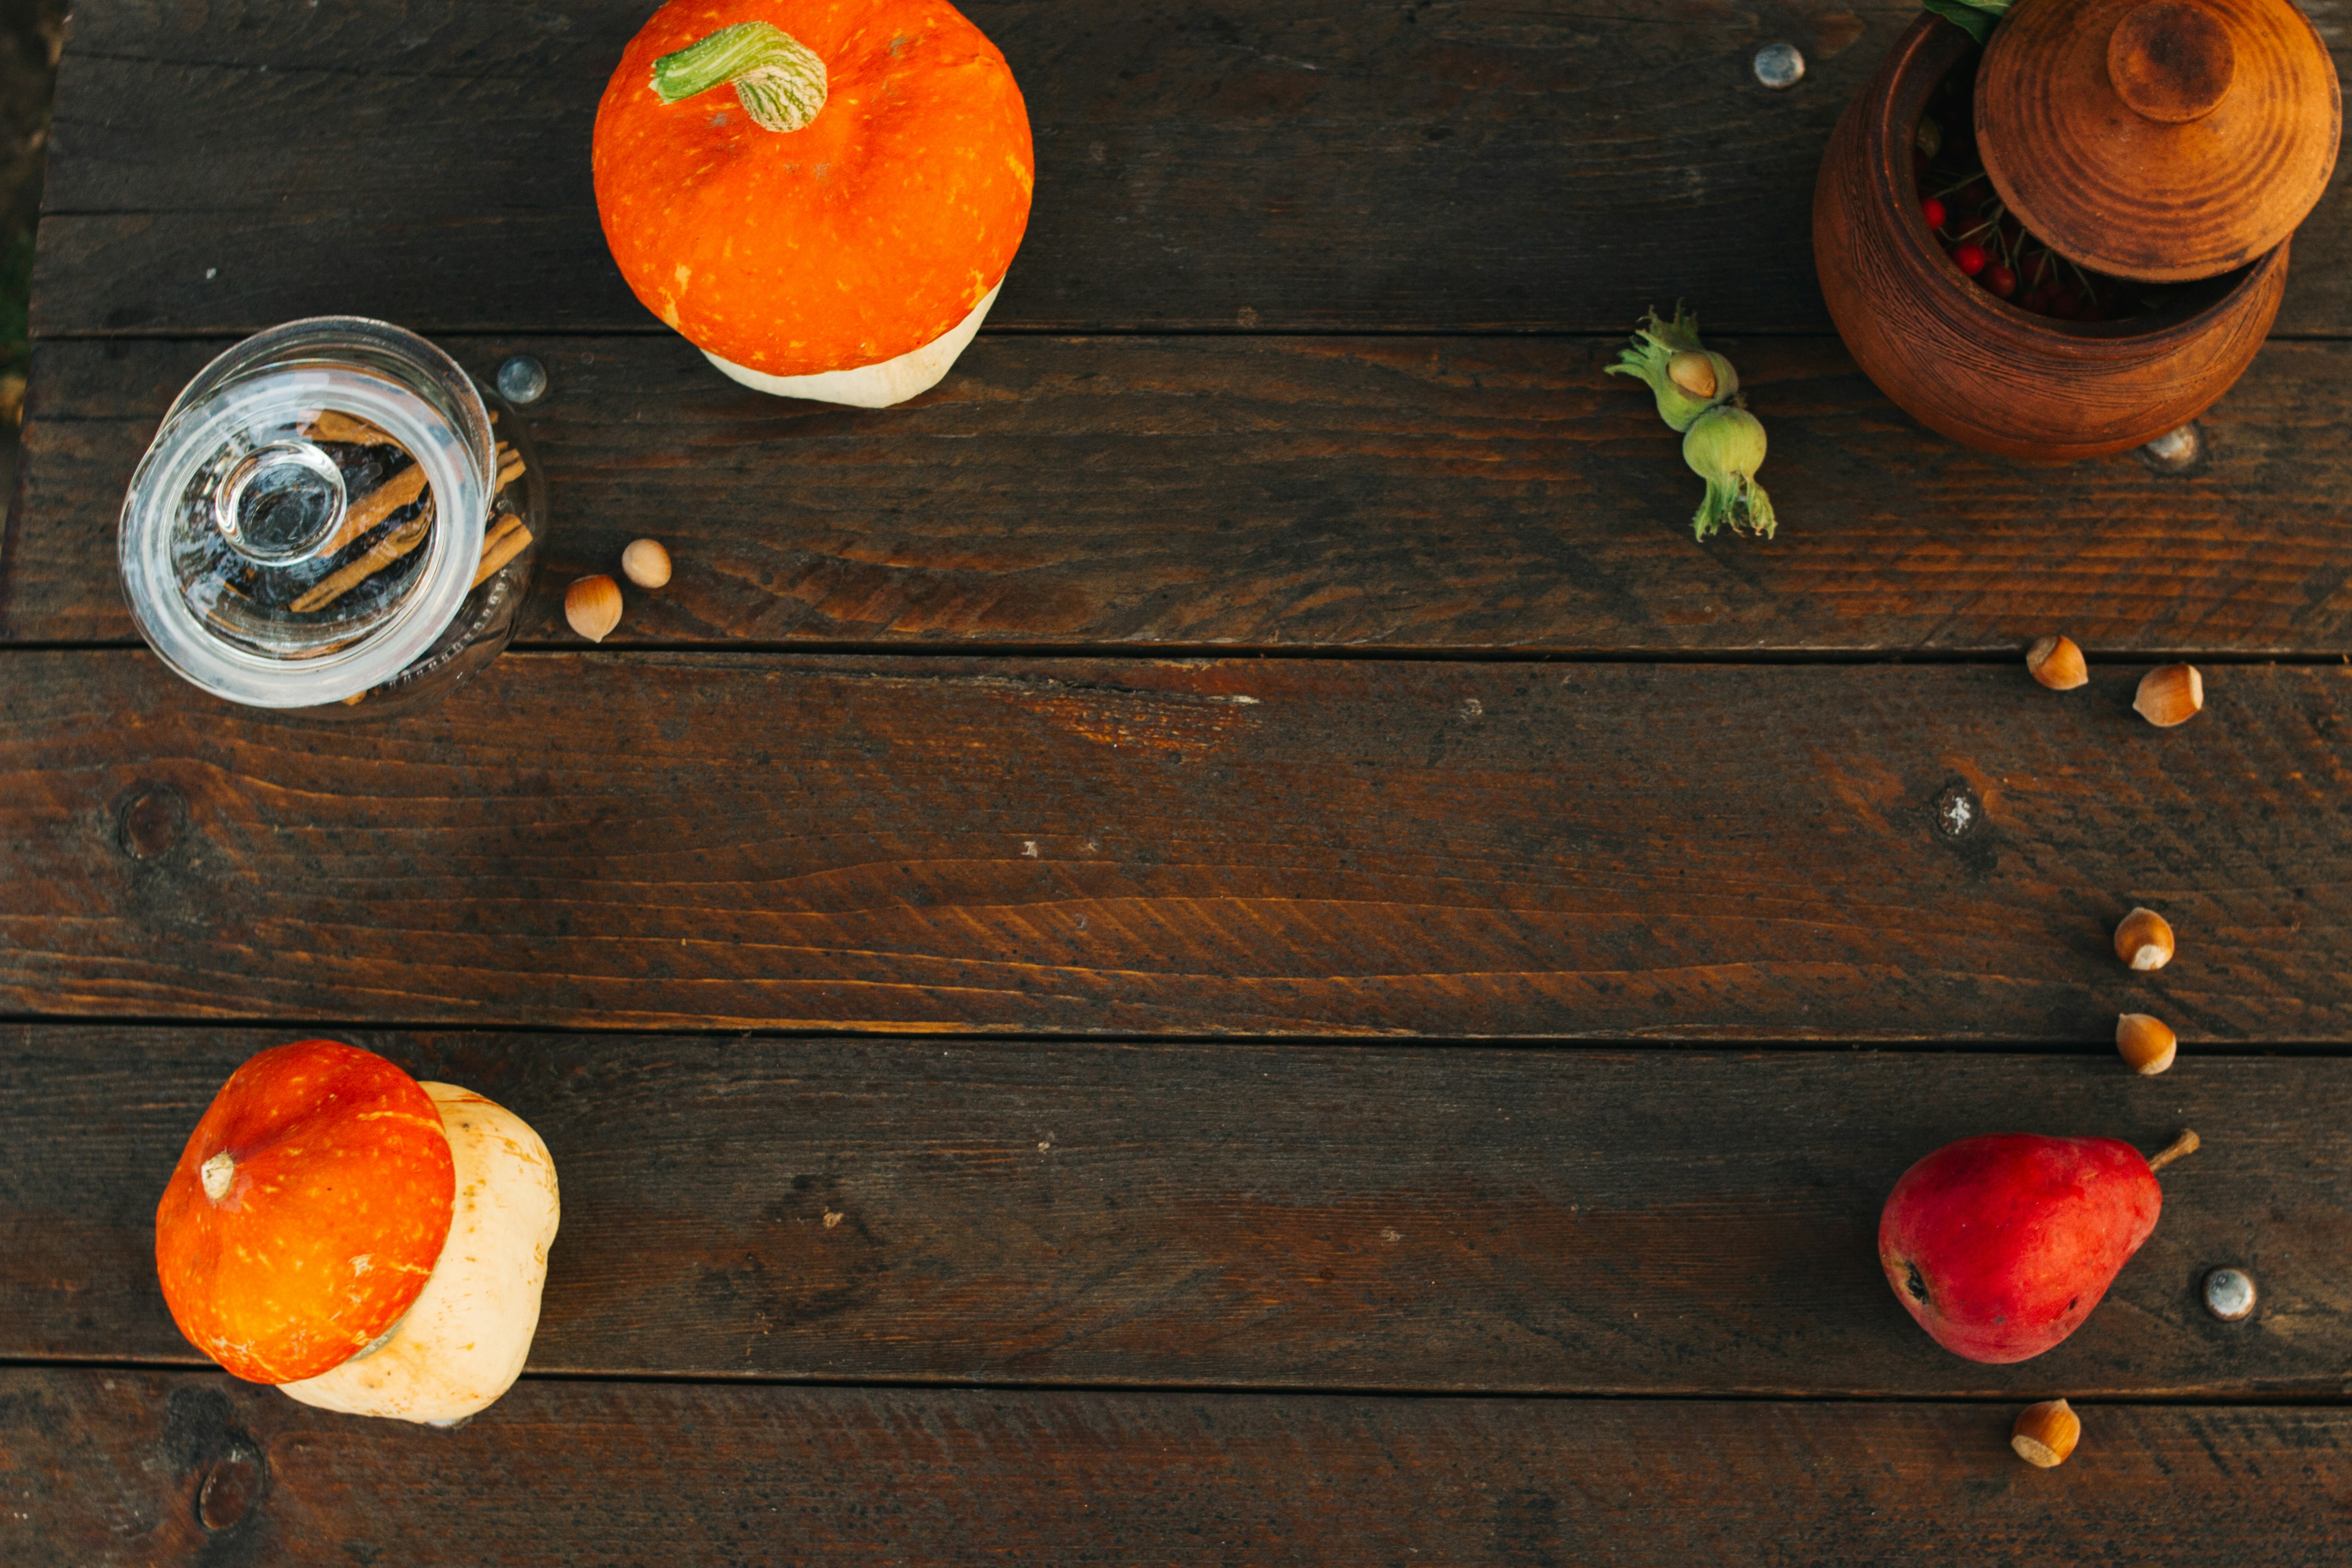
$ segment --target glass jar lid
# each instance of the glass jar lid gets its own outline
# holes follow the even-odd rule
[[[341,701],[389,679],[419,656],[455,616],[471,586],[496,474],[496,441],[483,400],[462,369],[437,348],[398,327],[357,318],[318,318],[284,324],[247,340],[215,359],[176,399],[132,479],[121,520],[120,553],[126,595],[144,638],[179,674],[211,693],[254,707],[291,708]]]

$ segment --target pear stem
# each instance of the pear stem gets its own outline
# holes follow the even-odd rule
[[[2170,1145],[2151,1158],[2148,1163],[2151,1173],[2159,1171],[2168,1164],[2198,1150],[2201,1142],[2194,1131],[2183,1130]]]

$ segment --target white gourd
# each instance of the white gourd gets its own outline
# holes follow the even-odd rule
[[[426,1081],[420,1086],[440,1111],[455,1162],[456,1191],[449,1234],[425,1288],[407,1312],[379,1342],[320,1376],[278,1385],[297,1401],[329,1410],[447,1426],[492,1404],[514,1383],[525,1362],[536,1329],[548,1255],[561,1215],[554,1164],[542,1141],[521,1119],[476,1093],[446,1084]]]
[[[1002,283],[990,289],[962,321],[937,339],[892,359],[856,368],[792,376],[776,376],[737,364],[706,350],[706,358],[739,384],[770,394],[866,408],[888,407],[911,398],[939,384],[973,339],[1001,289]]]

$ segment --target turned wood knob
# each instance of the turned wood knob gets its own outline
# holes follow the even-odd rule
[[[2210,114],[2229,93],[2236,73],[2236,50],[2227,23],[2213,12],[2191,0],[2152,0],[2127,12],[2116,26],[2107,45],[2107,71],[2114,88],[2126,105],[2145,119],[2164,123],[2188,123]]]

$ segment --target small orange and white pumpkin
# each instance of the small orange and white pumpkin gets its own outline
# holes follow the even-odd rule
[[[670,0],[630,43],[599,105],[593,142],[593,184],[604,230],[621,273],[639,300],[737,382],[779,395],[873,408],[899,403],[937,384],[980,329],[1025,230],[1034,184],[1034,150],[1024,103],[1002,53],[947,0]]]
[[[519,1376],[535,1331],[548,1253],[561,1216],[555,1172],[544,1144],[519,1117],[463,1089],[417,1081],[382,1057],[339,1042],[310,1039],[254,1056],[226,1082],[191,1136],[157,1208],[157,1266],[167,1305],[189,1341],[240,1378],[279,1385],[293,1398],[328,1409],[447,1425],[492,1404]]]

